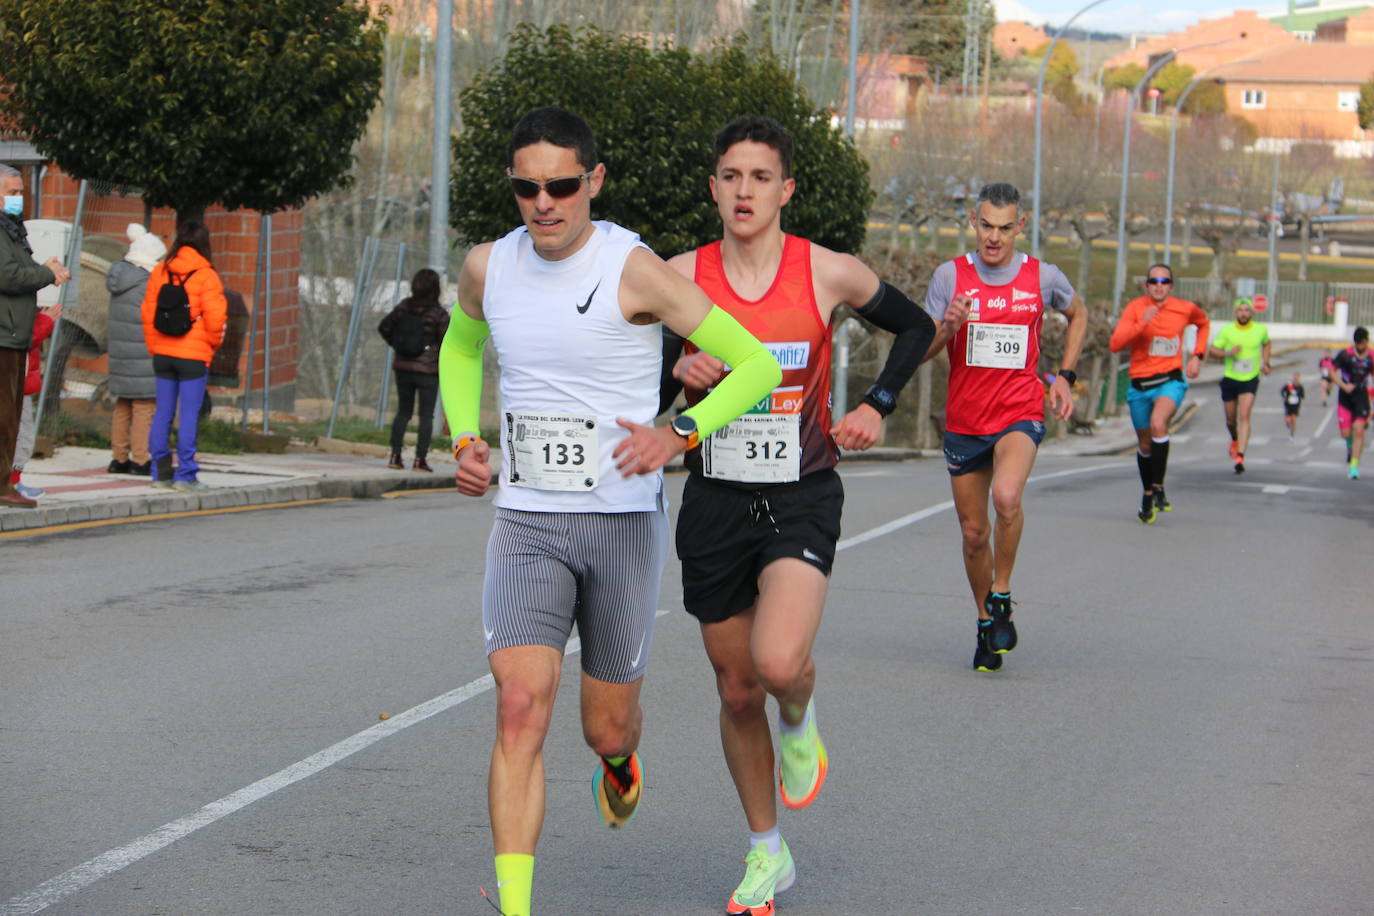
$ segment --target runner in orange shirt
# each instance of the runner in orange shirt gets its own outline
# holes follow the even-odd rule
[[[1131,301],[1124,309],[1108,344],[1113,353],[1130,347],[1130,387],[1126,397],[1138,439],[1137,463],[1143,490],[1139,519],[1147,525],[1155,520],[1157,511],[1172,511],[1163,487],[1169,449],[1169,424],[1189,388],[1186,378],[1196,378],[1206,354],[1209,326],[1207,315],[1194,303],[1172,297],[1173,277],[1170,266],[1159,263],[1149,268],[1144,286],[1146,294]],[[1185,366],[1183,358],[1183,333],[1188,324],[1197,327],[1197,340]]]

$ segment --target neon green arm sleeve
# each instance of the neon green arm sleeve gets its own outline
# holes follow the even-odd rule
[[[480,433],[479,422],[483,375],[482,352],[490,333],[488,323],[470,317],[455,304],[439,353],[439,378],[444,411],[454,438],[465,432]]]
[[[728,424],[769,394],[781,382],[782,372],[774,356],[730,314],[718,306],[714,306],[688,339],[699,348],[726,363],[732,369],[711,392],[708,396],[684,412],[696,421],[699,435],[703,437]]]

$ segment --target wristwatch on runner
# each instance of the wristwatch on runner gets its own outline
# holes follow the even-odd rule
[[[697,447],[699,443],[699,434],[696,421],[690,416],[682,413],[671,422],[670,427],[674,433],[686,440],[687,444],[686,449],[690,450]]]
[[[1078,377],[1075,371],[1071,369],[1063,369],[1061,368],[1058,373],[1059,376],[1065,379],[1071,389],[1075,385]]]
[[[870,387],[862,398],[862,402],[868,404],[884,418],[891,414],[895,409],[896,403],[896,394],[876,384]]]

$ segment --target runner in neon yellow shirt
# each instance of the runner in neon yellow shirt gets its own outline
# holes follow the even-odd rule
[[[1267,375],[1270,371],[1271,344],[1267,327],[1252,320],[1252,301],[1241,297],[1235,304],[1235,321],[1223,327],[1214,337],[1209,347],[1209,353],[1216,358],[1225,358],[1224,373],[1220,386],[1227,428],[1231,438],[1229,453],[1237,474],[1244,473],[1244,457],[1250,435],[1252,410],[1261,374]]]

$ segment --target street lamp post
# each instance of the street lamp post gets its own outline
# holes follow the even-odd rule
[[[1032,194],[1032,253],[1035,258],[1040,259],[1040,209],[1043,101],[1044,84],[1047,68],[1056,45],[1076,19],[1084,13],[1107,0],[1095,0],[1077,11],[1055,34],[1045,52],[1038,72],[1035,104],[1033,185]]]
[[[1117,307],[1124,291],[1127,256],[1125,232],[1127,198],[1129,189],[1131,140],[1133,121],[1139,95],[1142,89],[1157,71],[1183,51],[1191,51],[1226,43],[1237,37],[1246,37],[1243,31],[1237,36],[1178,49],[1172,49],[1157,60],[1146,72],[1133,89],[1129,98],[1124,125],[1122,171],[1118,215],[1116,265],[1111,298],[1113,313]]]
[[[1163,260],[1166,265],[1171,263],[1171,244],[1173,219],[1176,152],[1176,141],[1179,118],[1188,95],[1199,85],[1218,70],[1234,65],[1253,63],[1254,59],[1249,58],[1218,65],[1193,78],[1177,99],[1171,121],[1169,143],[1166,189],[1166,205],[1164,225],[1164,249]]]
[[[1132,90],[1128,100],[1124,124],[1122,170],[1118,211],[1117,250],[1111,301],[1114,313],[1123,292],[1126,266],[1126,213],[1129,184],[1132,129],[1135,111],[1141,90],[1159,69],[1176,57],[1178,50],[1173,48],[1150,66]]]

